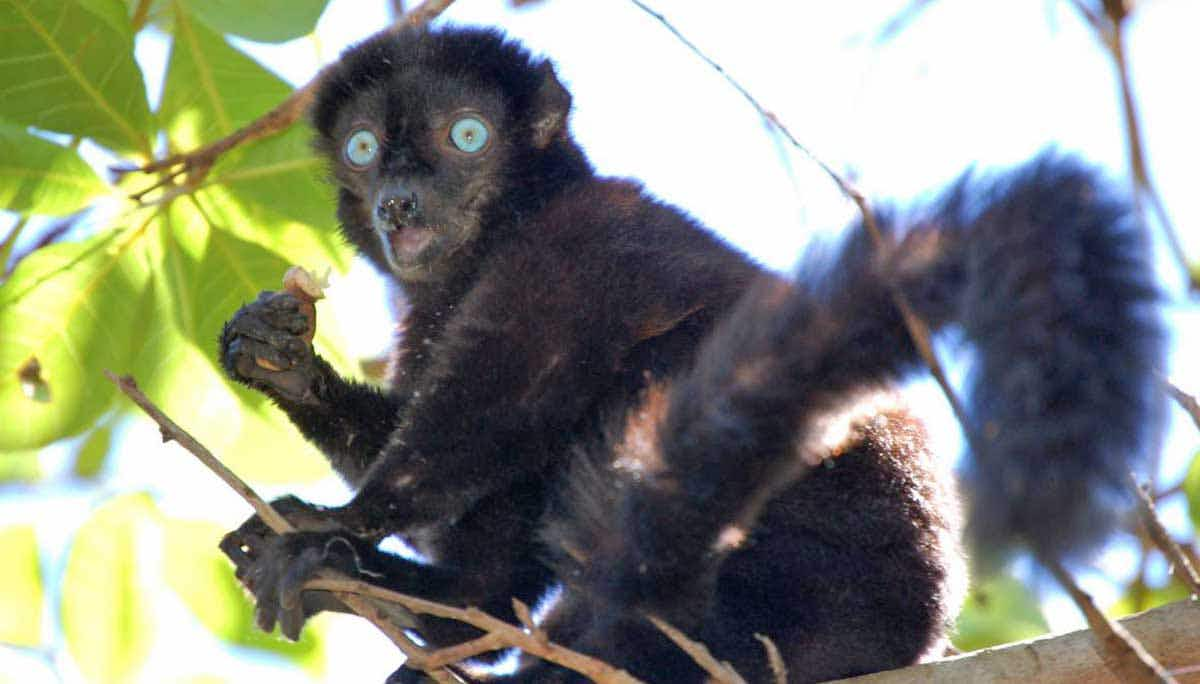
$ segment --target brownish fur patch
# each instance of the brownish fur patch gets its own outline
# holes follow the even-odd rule
[[[685,311],[675,314],[663,308],[652,312],[642,320],[636,322],[633,327],[634,338],[639,342],[658,337],[670,331],[697,312],[704,308],[704,304],[696,304]]]
[[[620,441],[615,445],[613,467],[630,473],[639,478],[661,474],[666,468],[660,448],[659,429],[669,407],[666,383],[657,382],[646,387],[640,395],[638,405],[627,414]]]

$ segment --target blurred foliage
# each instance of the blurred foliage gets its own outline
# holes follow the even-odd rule
[[[206,627],[228,643],[262,649],[293,658],[311,671],[319,672],[323,666],[323,653],[312,622],[307,625],[298,642],[287,641],[274,634],[264,633],[255,626],[252,606],[230,569],[230,564],[218,548],[219,541],[226,531],[216,524],[202,521],[167,520],[165,524],[165,572],[167,581]]]
[[[107,455],[118,442],[113,430],[133,409],[100,372],[132,373],[149,395],[243,476],[257,481],[292,482],[326,475],[325,462],[263,398],[228,384],[217,366],[216,340],[224,319],[263,289],[276,289],[289,265],[348,267],[350,256],[333,231],[332,199],[303,123],[278,136],[248,144],[223,157],[200,187],[141,206],[127,195],[156,183],[157,176],[132,173],[116,180],[96,167],[96,158],[116,159],[128,167],[212,141],[252,121],[288,95],[291,86],[228,43],[226,35],[274,43],[310,34],[328,0],[0,0],[0,208],[20,215],[20,220],[0,245],[0,274],[17,261],[0,285],[0,483],[35,483],[41,476],[36,451],[48,445],[63,445],[71,476],[103,486]],[[134,679],[151,653],[156,633],[146,595],[153,584],[170,586],[203,627],[224,643],[285,658],[315,673],[324,665],[319,627],[294,644],[253,629],[250,606],[216,546],[216,524],[163,518],[147,495],[127,495],[106,499],[70,537],[56,610],[65,650],[88,681],[110,682]],[[46,647],[42,617],[46,606],[34,527],[0,528],[0,642],[23,647]],[[134,55],[135,36],[152,25],[170,41],[161,104],[152,112],[144,75]],[[15,260],[19,235],[46,223],[45,217],[67,217],[62,234]],[[336,327],[326,325],[315,340],[323,355],[347,375],[359,375],[357,361],[343,357]],[[84,141],[99,151],[86,159],[78,152]]]
[[[238,148],[221,158],[201,186],[189,192],[152,195],[144,206],[127,198],[159,178],[134,172],[114,181],[79,154],[83,142],[99,150],[96,156],[135,165],[211,142],[247,124],[285,98],[291,87],[227,41],[227,35],[275,43],[309,34],[328,0],[0,0],[0,208],[20,217],[0,248],[0,483],[18,489],[42,479],[37,450],[53,444],[69,452],[72,476],[103,489],[99,505],[70,538],[58,600],[45,596],[40,539],[32,526],[0,527],[0,643],[27,648],[47,648],[44,617],[56,614],[66,650],[89,682],[127,681],[143,666],[158,635],[146,602],[147,586],[165,583],[207,632],[220,642],[320,671],[325,658],[318,627],[293,644],[254,629],[250,607],[215,545],[222,528],[211,522],[166,518],[146,494],[115,496],[103,477],[118,425],[133,409],[100,374],[103,369],[133,374],[147,394],[241,475],[256,481],[294,482],[327,474],[323,460],[262,397],[225,382],[215,355],[219,326],[242,303],[274,287],[289,264],[348,266],[351,257],[333,229],[332,197],[303,125]],[[1033,594],[1011,577],[997,577],[976,586],[958,622],[955,644],[965,651],[1040,634],[1047,628]],[[160,105],[153,109],[133,47],[140,32],[152,27],[170,41]],[[38,246],[7,272],[18,238],[48,217],[66,217],[66,237]],[[1139,577],[1115,609],[1119,614],[1181,597],[1179,585],[1148,589]],[[335,325],[318,326],[317,349],[345,375],[363,375],[354,359],[345,358]],[[1192,520],[1200,526],[1200,459],[1197,453],[1184,485]],[[213,681],[202,671],[180,671],[179,681]]]
[[[152,524],[155,513],[150,497],[135,494],[116,498],[103,505],[77,532],[67,560],[59,606],[63,630],[69,651],[89,681],[109,682],[130,680],[149,652],[153,627],[145,600],[147,585],[139,570],[138,539],[143,528]]]
[[[30,526],[13,526],[0,529],[0,548],[5,550],[0,557],[0,587],[21,589],[17,591],[0,591],[0,642],[23,646],[35,646],[41,642],[43,588],[34,529]]]
[[[998,575],[984,579],[972,588],[957,620],[952,638],[953,645],[961,651],[970,651],[1034,637],[1046,633],[1048,626],[1040,610],[1036,596],[1018,580],[1006,575]]]
[[[1114,617],[1121,617],[1153,608],[1159,606],[1186,599],[1191,595],[1187,585],[1173,577],[1165,585],[1156,587],[1147,586],[1143,581],[1135,581],[1127,590],[1124,596],[1109,608],[1108,613]]]
[[[1189,514],[1193,525],[1196,529],[1200,529],[1200,450],[1193,455],[1193,457],[1183,484],[1183,488],[1187,498]]]

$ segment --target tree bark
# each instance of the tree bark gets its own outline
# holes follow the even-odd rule
[[[836,684],[958,684],[964,682],[975,684],[1018,682],[1026,684],[1120,684],[1119,680],[1107,670],[1096,651],[1092,631],[1082,630],[1061,635],[1042,637],[896,670],[840,680]],[[1172,671],[1180,683],[1200,683],[1200,601],[1192,600],[1174,603],[1125,618],[1119,621],[1162,665]]]

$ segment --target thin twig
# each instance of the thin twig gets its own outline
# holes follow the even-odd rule
[[[277,512],[243,480],[229,469],[204,446],[160,410],[140,389],[132,376],[119,376],[106,369],[104,375],[157,423],[164,442],[174,441],[191,453],[248,503],[267,526],[277,533],[294,532],[295,528]]]
[[[886,250],[889,242],[880,229],[866,198],[856,187],[797,139],[775,114],[762,105],[742,84],[735,79],[719,64],[702,51],[662,15],[638,0],[630,0],[633,4],[658,21],[694,54],[719,73],[734,89],[738,91],[769,125],[786,139],[792,146],[810,159],[832,179],[842,193],[854,202],[863,217],[864,225],[877,250]],[[890,287],[890,294],[920,355],[944,394],[963,430],[967,442],[974,448],[978,442],[968,415],[953,389],[932,347],[930,331],[899,287],[893,283]]]
[[[386,30],[397,31],[407,26],[412,27],[420,26],[428,23],[445,11],[455,0],[427,0],[420,5],[410,10],[397,22]]]
[[[1094,647],[1108,670],[1120,681],[1129,684],[1175,684],[1175,680],[1124,627],[1108,618],[1095,604],[1091,597],[1079,587],[1069,573],[1056,558],[1043,555],[1040,560],[1052,573],[1083,613],[1091,629]]]
[[[505,648],[518,648],[525,652],[571,669],[603,684],[639,684],[640,680],[602,661],[553,643],[539,630],[513,625],[473,608],[462,609],[402,594],[356,580],[336,571],[325,569],[305,585],[306,589],[331,591],[354,612],[372,622],[389,637],[406,656],[408,667],[425,671],[437,681],[448,683],[457,681],[453,674],[442,668],[470,657]],[[107,370],[104,374],[157,423],[164,441],[175,441],[196,457],[249,503],[267,526],[279,534],[295,531],[296,527],[281,516],[247,484],[225,466],[205,447],[161,411],[140,389],[131,376],[119,377]],[[416,645],[388,617],[390,605],[398,605],[414,613],[455,620],[477,627],[486,633],[483,637],[444,649],[429,652]],[[517,602],[518,615],[531,624],[528,608]]]
[[[774,684],[787,684],[788,680],[787,668],[780,651],[772,639],[765,634],[755,633],[754,637],[762,643],[767,657],[768,663],[772,676]]]
[[[1184,391],[1169,381],[1164,379],[1163,381],[1169,394],[1189,415],[1192,419],[1196,427],[1200,430],[1200,402],[1192,395]]]
[[[483,649],[477,652],[459,651],[456,656],[469,657],[498,648],[514,648],[577,672],[600,684],[637,684],[641,681],[626,672],[602,661],[551,642],[547,642],[517,626],[494,617],[474,608],[457,608],[419,598],[353,579],[337,579],[317,578],[306,583],[305,588],[310,589],[359,594],[402,606],[412,612],[456,621],[471,625],[485,632],[485,637],[470,642]],[[440,659],[441,650],[429,653],[430,659]],[[498,635],[494,639],[486,638],[490,634]],[[449,648],[457,650],[458,646]]]
[[[164,442],[173,440],[196,457],[222,480],[247,501],[267,526],[279,534],[297,531],[295,527],[278,513],[247,484],[220,461],[202,444],[162,412],[140,389],[131,376],[118,376],[105,369],[105,375],[158,424]],[[358,595],[339,593],[337,598],[359,615],[371,622],[388,636],[408,659],[409,666],[420,669],[427,658],[427,652],[410,640],[400,628],[387,619],[387,610]],[[457,681],[452,674],[444,670],[428,672],[436,681],[448,684]],[[345,575],[324,569],[319,576],[329,580],[340,580]]]
[[[909,25],[931,4],[931,0],[910,0],[909,4],[902,10],[893,16],[880,30],[875,38],[875,42],[882,43],[892,39]]]
[[[1139,500],[1138,515],[1152,541],[1161,550],[1173,567],[1175,576],[1187,585],[1192,595],[1200,597],[1200,576],[1180,547],[1165,529],[1157,515],[1154,503],[1145,487],[1140,485],[1131,474],[1131,479]]]
[[[718,661],[704,644],[693,640],[672,625],[661,618],[648,613],[644,616],[677,646],[687,654],[708,673],[712,681],[722,684],[746,684],[745,681],[729,662]]]
[[[270,111],[227,136],[198,149],[183,153],[178,153],[140,167],[113,167],[113,171],[119,175],[133,171],[161,174],[158,180],[150,186],[130,195],[131,200],[144,204],[166,203],[199,187],[220,157],[231,149],[252,141],[279,133],[291,127],[309,107],[324,76],[329,71],[327,66],[304,85],[294,91],[282,102]],[[413,9],[384,31],[395,31],[407,26],[418,26],[428,23],[452,4],[455,0],[428,0],[421,5]],[[149,194],[161,189],[163,193],[152,200],[146,199]]]
[[[1112,59],[1118,80],[1126,129],[1126,138],[1131,174],[1134,185],[1134,198],[1140,213],[1146,218],[1145,201],[1148,200],[1165,235],[1170,251],[1188,278],[1189,289],[1194,292],[1200,291],[1200,274],[1192,272],[1178,233],[1167,213],[1159,192],[1151,178],[1145,155],[1141,125],[1131,81],[1124,31],[1131,4],[1120,0],[1105,0],[1101,3],[1104,9],[1103,15],[1096,12],[1082,0],[1072,0],[1072,4],[1092,28]]]

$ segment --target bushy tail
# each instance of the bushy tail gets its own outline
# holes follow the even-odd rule
[[[809,255],[791,292],[752,292],[704,348],[696,371],[676,388],[662,434],[667,462],[682,464],[697,488],[720,482],[714,516],[727,515],[793,443],[788,428],[803,427],[862,387],[902,376],[920,362],[888,288],[895,284],[933,331],[957,323],[978,353],[966,396],[972,452],[967,472],[973,536],[991,548],[1020,542],[1057,557],[1091,549],[1115,523],[1131,469],[1136,469],[1159,422],[1160,404],[1153,377],[1161,367],[1164,334],[1156,309],[1157,294],[1147,236],[1136,216],[1093,172],[1074,161],[1047,154],[996,180],[979,182],[967,176],[928,209],[913,214],[899,230],[895,216],[880,219],[897,244],[887,255],[875,250],[860,226],[834,255]]]
[[[961,326],[979,351],[966,398],[974,433],[967,477],[972,501],[971,531],[982,542],[1019,540],[1056,557],[1092,548],[1115,524],[1125,492],[1130,491],[1129,471],[1136,470],[1159,426],[1161,392],[1156,390],[1155,373],[1161,370],[1164,333],[1156,308],[1157,292],[1147,236],[1136,216],[1087,170],[1071,162],[1044,157],[968,201],[960,189],[957,209],[944,219],[964,235],[964,285],[959,306]]]
[[[1146,237],[1137,219],[1091,171],[1070,160],[1046,155],[992,182],[965,178],[937,201],[905,218],[879,217],[895,246],[881,253],[858,226],[836,250],[814,250],[802,264],[795,282],[764,282],[748,293],[701,347],[694,369],[672,385],[651,438],[666,477],[615,484],[604,473],[582,472],[575,492],[573,523],[551,531],[606,558],[593,582],[607,583],[613,592],[671,592],[694,584],[694,573],[719,561],[720,537],[796,474],[786,466],[820,427],[820,420],[861,392],[897,380],[922,364],[892,297],[894,287],[902,291],[919,317],[934,331],[958,324],[979,354],[966,395],[973,452],[967,474],[973,531],[989,549],[1022,543],[1056,557],[1089,550],[1112,528],[1120,493],[1128,490],[1127,472],[1137,467],[1160,415],[1153,373],[1159,368],[1164,334],[1154,306],[1157,295]],[[698,541],[690,546],[674,543],[681,534]]]

